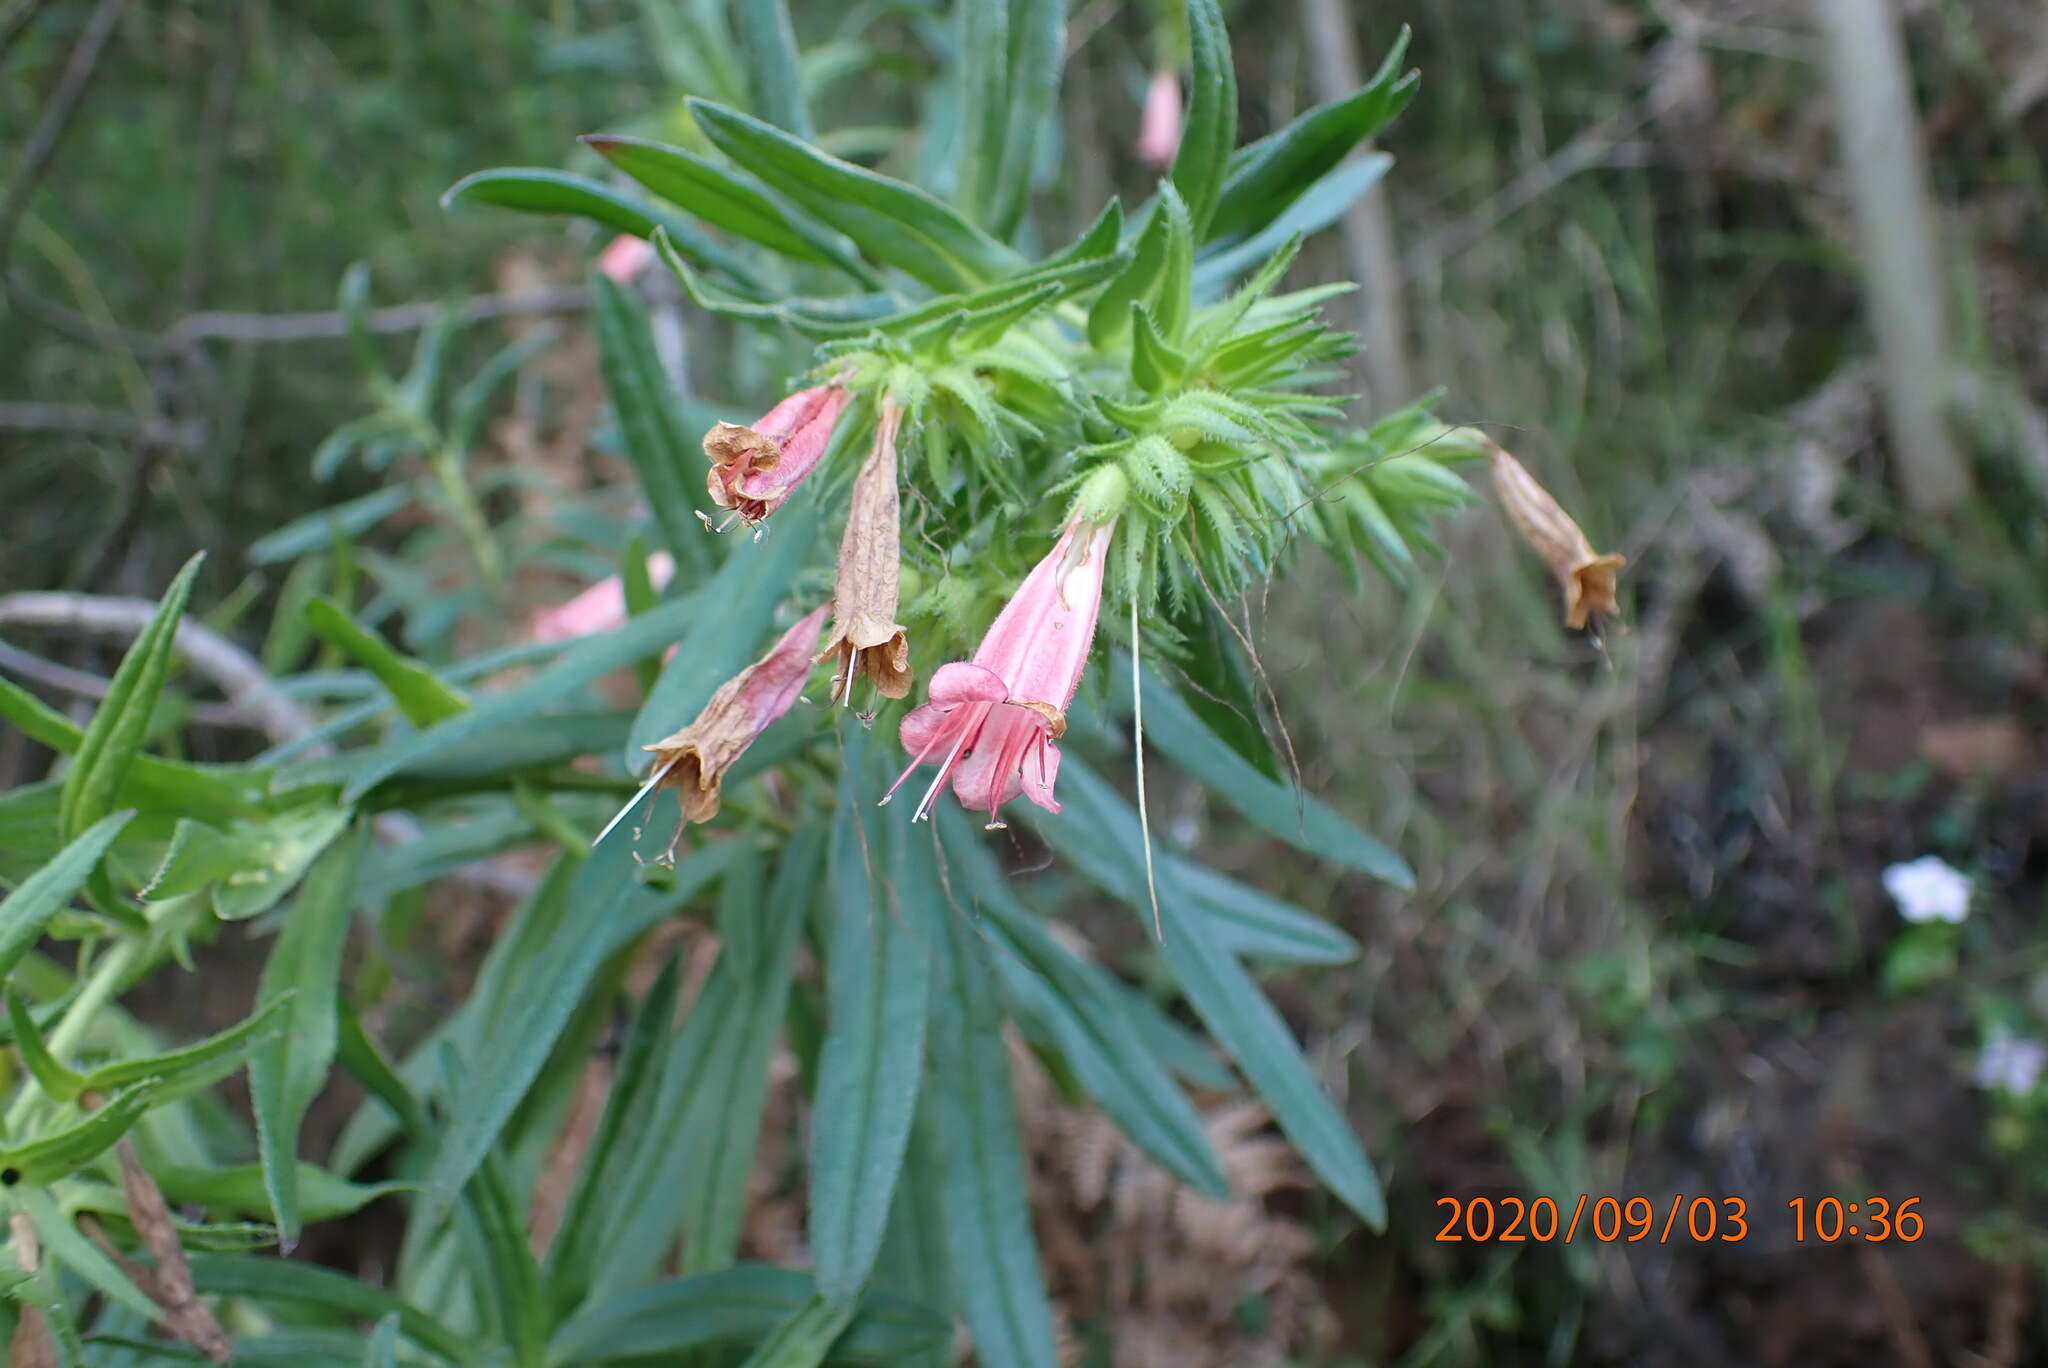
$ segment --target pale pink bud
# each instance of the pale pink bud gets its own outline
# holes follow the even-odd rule
[[[626,284],[636,279],[654,257],[654,248],[646,239],[623,233],[611,241],[600,255],[598,265],[600,271],[615,282]]]
[[[1135,150],[1139,158],[1148,165],[1160,168],[1168,167],[1175,160],[1183,131],[1183,110],[1181,86],[1177,74],[1170,70],[1160,70],[1154,74],[1148,86],[1142,109],[1140,128]]]
[[[535,614],[530,625],[530,635],[537,642],[550,642],[614,630],[624,625],[628,617],[623,583],[617,575],[594,584],[566,602]],[[648,577],[657,591],[667,585],[674,572],[674,560],[668,552],[655,552],[646,559]]]

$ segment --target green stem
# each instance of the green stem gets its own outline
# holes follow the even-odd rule
[[[79,993],[49,1034],[46,1044],[51,1054],[60,1058],[72,1052],[93,1021],[126,984],[154,940],[147,936],[132,936],[119,942],[98,960]],[[6,1115],[6,1128],[9,1134],[18,1133],[40,1092],[24,1087],[16,1096]]]
[[[480,505],[465,476],[457,453],[445,446],[436,447],[428,462],[451,506],[461,532],[467,542],[488,590],[494,599],[501,596],[503,588],[503,569],[498,550]]]

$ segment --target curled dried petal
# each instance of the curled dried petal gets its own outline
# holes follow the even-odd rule
[[[812,666],[811,651],[830,605],[822,605],[790,628],[761,658],[722,685],[693,722],[646,749],[654,753],[659,786],[678,788],[685,824],[710,820],[719,810],[722,780],[727,770],[767,727],[784,715],[796,701]]]
[[[1517,459],[1499,445],[1487,443],[1494,488],[1502,506],[1524,541],[1544,562],[1563,589],[1565,626],[1583,630],[1592,614],[1617,614],[1617,574],[1627,563],[1621,555],[1597,553],[1579,525]]]
[[[833,687],[835,700],[850,695],[855,678],[864,673],[883,697],[899,698],[909,693],[912,680],[905,629],[895,619],[898,605],[900,558],[900,500],[898,488],[896,444],[903,411],[894,402],[884,401],[870,456],[854,483],[838,559],[833,633],[818,661],[835,655],[838,662]]]
[[[707,490],[715,505],[733,510],[751,527],[773,514],[816,466],[830,442],[834,427],[850,396],[833,384],[802,389],[781,402],[751,426],[719,422],[705,435],[702,446],[712,464],[707,476]]]

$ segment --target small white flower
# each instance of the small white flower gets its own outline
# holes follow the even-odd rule
[[[1981,1089],[2004,1092],[2014,1096],[2026,1096],[2033,1091],[2048,1063],[2048,1046],[2035,1039],[2017,1036],[2000,1026],[1992,1030],[1981,1047],[1975,1071],[1975,1083]]]
[[[1961,923],[1968,914],[1971,886],[1969,878],[1936,856],[1925,856],[1916,860],[1889,866],[1882,874],[1883,885],[1896,904],[1901,917],[1909,922],[1920,923],[1937,920],[1952,923]]]

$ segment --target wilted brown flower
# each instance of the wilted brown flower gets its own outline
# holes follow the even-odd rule
[[[1585,628],[1592,613],[1617,614],[1616,577],[1627,561],[1617,554],[1598,555],[1580,527],[1516,458],[1494,442],[1487,444],[1495,492],[1518,532],[1559,581],[1565,596],[1564,625],[1575,630]]]
[[[884,400],[871,453],[854,484],[838,559],[833,634],[817,661],[836,655],[839,661],[833,683],[834,699],[849,698],[856,675],[866,674],[883,697],[905,697],[912,682],[905,631],[895,620],[898,602],[900,550],[896,442],[903,411],[894,402]]]
[[[818,463],[829,444],[835,424],[850,395],[834,384],[803,389],[783,400],[751,426],[719,422],[705,435],[701,446],[712,464],[707,476],[707,491],[718,506],[731,509],[750,527],[774,513]]]
[[[794,705],[813,664],[811,652],[830,604],[820,606],[789,629],[766,654],[721,686],[692,723],[644,749],[656,754],[656,762],[644,786],[599,835],[599,841],[648,793],[663,787],[677,787],[683,816],[678,828],[711,819],[719,809],[723,776],[760,734]]]

